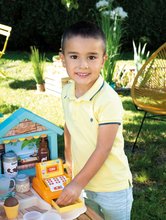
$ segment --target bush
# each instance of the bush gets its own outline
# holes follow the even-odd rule
[[[58,52],[60,47],[60,42],[61,36],[65,28],[72,23],[83,19],[97,21],[96,14],[95,3],[99,0],[89,0],[79,1],[79,9],[73,9],[68,12],[65,7],[61,4],[61,0],[35,0],[37,1],[31,0],[28,1],[24,0],[0,0],[0,22],[7,25],[12,26],[12,31],[8,46],[8,50],[29,50],[30,46],[34,45],[40,49],[49,51]],[[116,6],[122,6],[128,14],[128,19],[125,20],[126,32],[123,38],[123,50],[132,50],[132,40],[143,43],[148,42],[147,46],[149,50],[156,49],[166,40],[166,21],[165,16],[166,12],[165,1],[161,0],[141,0],[143,1],[135,0],[126,1],[122,0],[116,0]]]
[[[68,12],[65,7],[61,3],[61,1],[44,0],[40,0],[36,1],[32,0],[27,1],[25,0],[12,0],[14,1],[6,0],[0,0],[0,22],[12,26],[12,31],[11,36],[9,40],[8,48],[15,50],[29,50],[30,46],[34,45],[39,48],[44,50],[59,51],[60,45],[60,41],[62,33],[67,26],[76,21],[80,19],[85,19],[92,20],[93,15],[90,13],[91,7],[95,6],[95,0],[86,0],[80,3],[78,10],[73,9],[72,11]]]
[[[166,21],[165,16],[166,12],[165,1],[161,0],[141,0],[143,1],[135,0],[125,1],[121,0],[117,0],[118,4],[120,4],[128,14],[128,18],[126,21],[126,27],[127,29],[124,41],[125,45],[125,47],[133,49],[132,48],[132,43],[133,39],[137,44],[139,42],[144,43],[143,44],[147,42],[147,46],[149,50],[155,50],[165,42],[166,36]]]

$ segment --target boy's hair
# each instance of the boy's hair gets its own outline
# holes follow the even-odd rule
[[[65,31],[62,36],[61,43],[61,47],[62,53],[64,53],[65,45],[65,43],[66,39],[70,39],[72,37],[80,36],[84,38],[92,38],[99,39],[103,40],[103,46],[104,52],[105,54],[106,46],[106,39],[103,31],[95,24],[91,22],[84,21],[80,21],[68,27]]]

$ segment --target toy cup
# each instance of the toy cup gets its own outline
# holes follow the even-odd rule
[[[19,204],[18,205],[11,207],[4,206],[5,212],[8,219],[12,219],[17,218],[18,214]]]
[[[4,194],[8,194],[7,193],[12,191],[13,189],[14,191],[15,185],[15,180],[6,176],[2,174],[0,174],[0,195]]]
[[[42,214],[40,212],[36,211],[30,211],[32,212],[29,212],[25,214],[24,213],[23,220],[41,220],[42,218]]]
[[[11,197],[7,198],[4,202],[4,207],[6,215],[8,219],[12,219],[17,218],[18,214],[19,206],[18,200],[17,199],[13,197]]]

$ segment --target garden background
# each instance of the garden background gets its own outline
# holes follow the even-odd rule
[[[37,93],[32,66],[30,60],[30,46],[34,45],[46,54],[47,61],[46,66],[53,66],[52,57],[58,53],[60,46],[60,39],[63,31],[69,24],[81,19],[96,21],[97,17],[97,12],[95,6],[96,0],[87,0],[77,1],[80,6],[76,9],[67,10],[60,0],[0,0],[0,23],[13,27],[7,48],[6,53],[0,60],[0,66],[5,72],[5,78],[0,77],[0,111],[5,116],[0,119],[0,123],[13,113],[17,108],[24,107],[63,128],[64,123],[60,98],[46,93]],[[125,149],[133,175],[134,195],[134,201],[131,220],[166,220],[166,213],[165,209],[166,205],[166,188],[165,184],[166,180],[166,156],[165,147],[166,131],[165,122],[147,120],[144,125],[140,135],[135,153],[131,151],[143,114],[142,112],[136,110],[129,93],[120,96],[125,110],[124,121],[124,127]],[[125,30],[122,40],[121,60],[118,62],[134,64],[133,59],[133,51],[132,40],[134,39],[137,44],[140,40],[143,43],[147,42],[147,50],[154,51],[166,40],[166,22],[165,15],[166,13],[165,0],[131,0],[127,1],[121,0],[116,0],[116,6],[122,6],[129,15],[124,22]],[[58,138],[59,146],[59,155],[63,158],[63,149],[64,145],[62,136]],[[0,40],[0,47],[2,42]]]
[[[65,27],[74,22],[81,19],[96,21],[98,16],[98,12],[95,6],[97,0],[84,0],[80,1],[72,0],[27,0],[0,0],[0,23],[11,26],[13,30],[9,41],[8,50],[29,50],[30,46],[34,45],[45,51],[49,51],[58,52],[60,45],[60,39]],[[127,1],[121,0],[117,0],[112,3],[116,6],[121,6],[129,14],[124,23],[125,31],[122,41],[123,41],[123,51],[132,51],[132,42],[133,38],[136,42],[141,41],[143,43],[148,42],[148,49],[153,50],[157,49],[161,44],[165,42],[166,36],[166,22],[165,15],[166,13],[165,0],[131,0]],[[67,10],[61,2],[78,2],[78,9],[72,8],[71,10]]]

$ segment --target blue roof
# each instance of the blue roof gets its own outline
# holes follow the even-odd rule
[[[14,112],[14,113],[1,123],[0,124],[0,138],[1,138],[9,131],[14,127],[24,120],[27,119],[33,121],[35,123],[41,124],[41,125],[45,127],[49,130],[55,132],[60,135],[64,134],[63,133],[63,130],[59,127],[45,119],[24,108],[19,108],[19,109]]]

